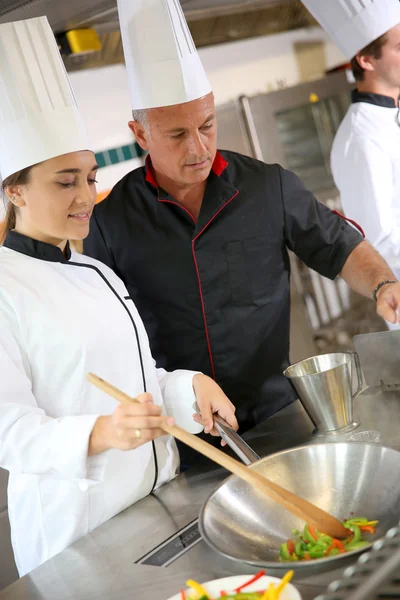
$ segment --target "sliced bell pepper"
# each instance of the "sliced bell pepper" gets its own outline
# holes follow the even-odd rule
[[[280,557],[284,560],[291,560],[291,555],[289,552],[287,543],[283,543],[280,547]]]
[[[320,537],[314,546],[314,547],[318,547],[318,549],[322,549],[326,550],[330,545],[330,543],[326,541],[321,538]]]
[[[306,524],[304,528],[303,535],[304,539],[308,541],[312,545],[316,543],[316,539],[319,539],[313,536],[309,530],[308,524],[307,526]]]
[[[368,523],[368,519],[361,517],[352,517],[346,521],[350,522],[355,523],[357,524],[362,523]]]
[[[351,540],[349,540],[349,544],[351,542],[357,542],[360,540],[361,536],[361,532],[360,527],[350,522],[344,525],[348,528],[353,532],[353,536]]]
[[[376,529],[372,526],[368,525],[364,525],[359,527],[362,532],[367,532],[372,534],[376,533]]]
[[[181,600],[186,600],[186,595],[184,590],[182,588],[181,590]]]
[[[321,549],[315,546],[309,550],[309,554],[310,558],[321,558],[327,555],[325,549]]]
[[[196,593],[200,596],[199,600],[204,600],[202,599],[208,600],[209,596],[207,592],[204,587],[203,587],[197,582],[191,579],[188,579],[186,583],[187,587],[191,588],[196,591]]]
[[[295,547],[295,554],[299,557],[303,557],[304,551],[304,545],[303,543],[299,541],[300,542],[296,542]]]
[[[290,539],[288,539],[287,544],[289,554],[292,555],[295,553],[295,546],[292,540]]]
[[[244,589],[258,580],[265,575],[265,570],[261,570],[249,580],[237,588],[235,590],[236,593],[239,593]]]
[[[291,570],[287,572],[278,585],[276,589],[276,599],[279,600],[279,596],[280,594],[286,586],[291,580],[293,578],[294,572],[295,571]]]
[[[345,553],[345,549],[342,542],[340,540],[334,539],[331,545],[327,550],[327,554],[331,554],[330,553],[332,549],[336,548],[338,549],[340,553]]]
[[[328,546],[332,544],[333,539],[332,537],[325,534],[321,534],[319,537],[319,543],[322,543],[320,542],[326,543]]]
[[[270,583],[267,589],[264,593],[261,598],[261,600],[277,600],[275,584],[274,583]]]
[[[308,529],[311,535],[314,539],[314,540],[318,541],[318,536],[316,532],[312,526],[310,525],[308,525]]]

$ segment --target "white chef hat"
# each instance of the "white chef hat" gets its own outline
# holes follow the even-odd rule
[[[42,17],[0,25],[0,173],[3,180],[10,175],[35,164],[61,155],[90,148],[81,116],[78,110],[72,89],[53,34],[46,17]]]
[[[136,110],[181,104],[200,98],[211,92],[211,88],[194,43],[184,15],[178,0],[118,0],[118,8],[124,53],[128,76],[132,109]]]
[[[400,22],[400,0],[301,0],[310,12],[331,37],[335,44],[340,48],[347,58],[351,59],[361,50]]]

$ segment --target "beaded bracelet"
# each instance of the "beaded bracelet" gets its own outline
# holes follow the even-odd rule
[[[399,282],[396,280],[384,280],[377,284],[372,293],[372,297],[375,302],[377,301],[377,293],[381,287],[382,287],[387,284],[394,284]]]

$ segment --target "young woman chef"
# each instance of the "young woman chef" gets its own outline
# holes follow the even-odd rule
[[[22,576],[176,475],[179,462],[175,442],[159,428],[167,418],[162,398],[177,422],[194,432],[212,431],[212,412],[217,412],[237,429],[233,406],[218,386],[206,376],[186,371],[167,372],[154,366],[145,330],[123,283],[105,265],[71,251],[67,240],[82,240],[89,232],[89,221],[96,197],[95,179],[97,167],[86,138],[62,61],[46,17],[0,25],[0,170],[8,203],[5,226],[6,232],[0,252],[0,466],[10,471],[8,497],[13,546],[17,567]],[[86,382],[85,375],[92,371],[141,401],[139,405],[121,405]],[[193,404],[196,397],[204,419],[193,422]]]

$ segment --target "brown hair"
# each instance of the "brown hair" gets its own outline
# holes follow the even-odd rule
[[[3,244],[8,231],[15,228],[16,224],[16,208],[12,202],[8,202],[4,223],[0,223],[0,245]],[[2,182],[2,190],[4,196],[7,187],[17,185],[25,185],[29,182],[30,172],[32,167],[28,167],[8,177]]]
[[[382,49],[387,41],[387,33],[385,33],[372,42],[360,51],[351,61],[351,65],[352,71],[356,81],[364,81],[364,76],[365,70],[361,67],[358,61],[357,56],[371,56],[376,59],[380,59],[382,55]]]

